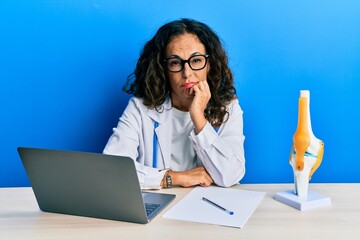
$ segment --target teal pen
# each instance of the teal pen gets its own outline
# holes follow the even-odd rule
[[[225,209],[227,208],[222,207],[219,205],[204,197],[202,197],[202,200],[208,203],[213,206],[217,207],[218,209],[222,210],[231,215],[235,214],[233,213],[235,212]]]

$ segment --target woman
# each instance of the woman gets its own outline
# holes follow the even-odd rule
[[[128,156],[135,160],[140,184],[143,189],[153,189],[168,188],[174,185],[186,187],[195,186],[209,186],[214,183],[219,186],[228,187],[238,183],[245,173],[244,144],[242,111],[237,100],[232,74],[227,63],[227,57],[218,37],[211,28],[200,22],[188,19],[180,19],[166,24],[160,28],[152,39],[146,43],[142,51],[133,74],[129,76],[127,83],[124,87],[124,91],[133,95],[128,104],[104,150],[104,154]]]

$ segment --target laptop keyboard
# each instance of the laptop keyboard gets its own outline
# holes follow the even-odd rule
[[[145,208],[148,216],[156,209],[160,206],[160,204],[146,203],[145,204]]]

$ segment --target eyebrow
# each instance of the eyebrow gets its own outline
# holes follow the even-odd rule
[[[181,57],[175,54],[171,55],[168,57],[166,58],[176,58],[183,59]],[[190,57],[192,57],[198,55],[202,55],[204,54],[199,52],[195,52],[191,54]]]

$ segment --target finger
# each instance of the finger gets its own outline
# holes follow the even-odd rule
[[[201,178],[201,183],[207,186],[211,185],[213,181],[213,180],[210,175],[209,175],[205,169],[206,168],[204,168],[200,169],[201,173],[200,172]]]
[[[195,94],[200,94],[205,97],[209,98],[211,95],[210,89],[208,84],[206,81],[202,81],[204,82],[200,82],[196,87],[197,87],[196,89],[194,85],[193,89],[198,92],[195,92]]]
[[[204,83],[202,82],[200,82],[196,85],[199,90],[202,91],[205,89]]]
[[[202,81],[197,84],[198,85],[200,89],[208,89],[209,87],[208,82],[205,80],[206,81]]]
[[[194,95],[195,93],[192,87],[191,89],[190,87],[189,91],[189,95]]]
[[[195,94],[200,91],[199,85],[196,85],[192,87],[191,90],[192,90],[196,93]]]
[[[213,183],[213,179],[208,175],[206,176],[207,182],[209,185]]]
[[[204,167],[205,176],[207,180],[210,184],[213,183],[213,180],[209,173],[207,172],[205,168]]]
[[[193,89],[195,97],[196,96],[205,96],[205,95],[206,91],[205,93],[204,89],[202,89],[198,86],[195,86],[191,89]]]
[[[209,186],[213,183],[209,181],[206,181],[201,184],[203,186]]]

